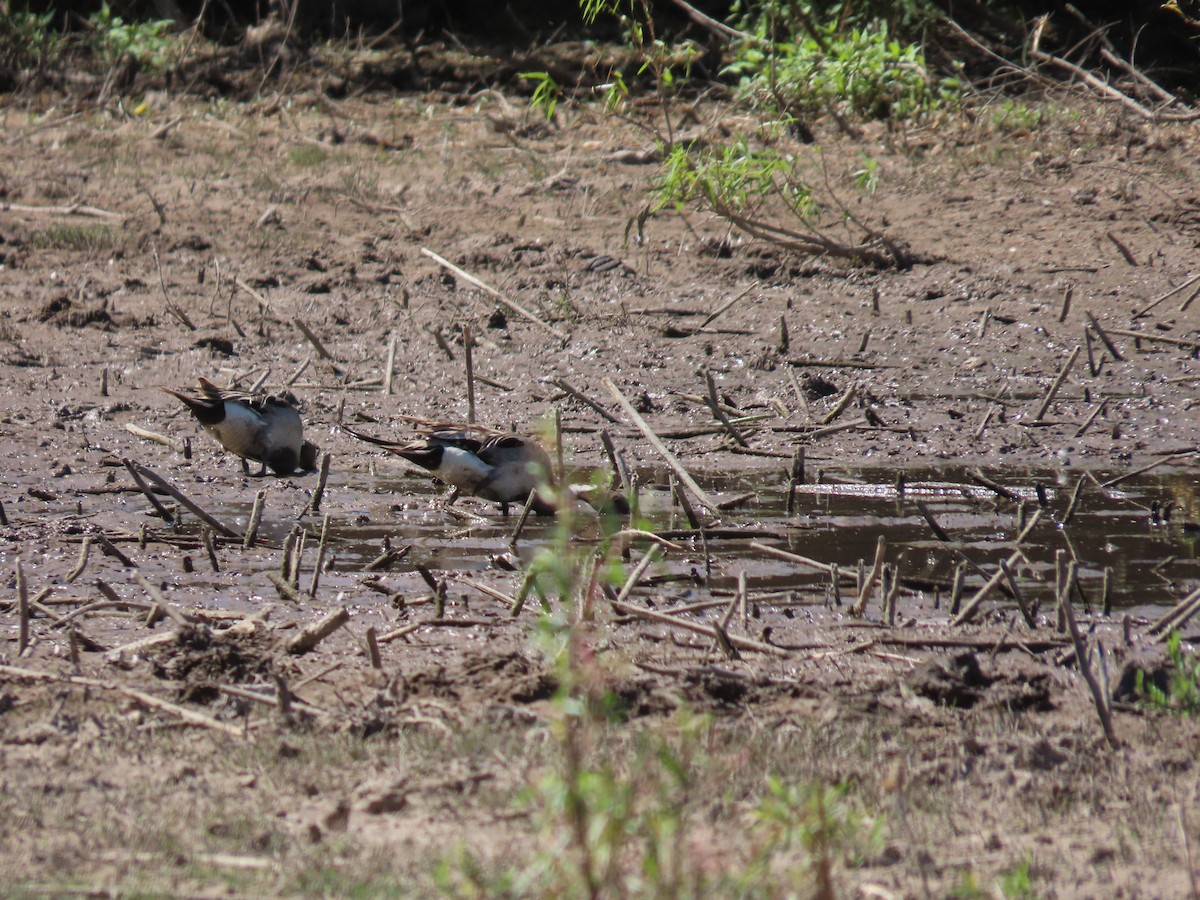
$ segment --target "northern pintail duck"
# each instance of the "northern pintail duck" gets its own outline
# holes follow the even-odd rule
[[[532,510],[539,515],[550,515],[556,511],[556,504],[547,489],[553,486],[552,464],[549,456],[537,441],[512,432],[501,432],[477,426],[434,428],[422,432],[419,439],[411,441],[393,441],[364,433],[343,423],[341,429],[359,439],[379,446],[426,470],[462,493],[500,503],[506,515],[509,503],[524,503],[533,495]]]
[[[184,403],[203,427],[229,451],[241,458],[244,473],[249,474],[248,460],[255,460],[263,464],[258,476],[265,475],[268,467],[277,475],[289,475],[297,468],[308,470],[315,468],[318,447],[303,439],[303,425],[292,396],[257,394],[223,389],[200,376],[195,392],[162,388]]]

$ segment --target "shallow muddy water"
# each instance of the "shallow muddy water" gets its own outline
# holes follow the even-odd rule
[[[639,493],[643,526],[682,545],[651,569],[650,582],[667,586],[676,601],[731,592],[744,571],[751,591],[794,592],[796,602],[833,602],[829,573],[765,553],[763,544],[841,568],[843,599],[851,597],[860,559],[870,568],[880,536],[886,541],[886,560],[897,567],[904,595],[928,607],[944,608],[959,560],[969,560],[965,588],[970,593],[1013,551],[1020,526],[1042,508],[1041,517],[1019,546],[1025,557],[1015,569],[1025,592],[1045,609],[1054,600],[1056,556],[1078,560],[1083,605],[1101,610],[1105,572],[1109,568],[1109,602],[1117,609],[1167,605],[1199,583],[1196,475],[1188,469],[1163,467],[1150,474],[1103,489],[1104,478],[1046,471],[995,477],[1017,500],[1008,499],[973,481],[963,469],[844,469],[821,473],[819,482],[796,485],[792,513],[787,510],[788,483],[784,475],[759,472],[726,477],[698,476],[697,480],[719,503],[736,502],[706,534],[707,552],[664,486],[647,484]],[[508,552],[516,515],[504,519],[494,507],[470,501],[457,508],[480,515],[458,517],[441,507],[442,488],[419,476],[349,472],[331,476],[330,586],[376,559],[385,548],[411,547],[406,556],[387,567],[388,572],[415,571],[419,564],[435,571],[482,572],[494,568],[496,558]],[[526,562],[555,539],[555,522],[534,517],[527,524],[514,551]],[[292,523],[267,517],[259,536],[268,543],[280,545]],[[249,507],[216,509],[217,514],[244,528]],[[583,520],[574,540],[595,541],[599,528]],[[1061,525],[1081,476],[1084,482],[1073,514],[1065,527]],[[923,505],[950,541],[939,538],[919,508]]]

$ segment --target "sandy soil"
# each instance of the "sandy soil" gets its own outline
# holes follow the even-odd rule
[[[509,555],[510,522],[479,500],[446,505],[429,479],[338,431],[338,418],[403,437],[403,415],[450,421],[467,418],[462,329],[472,330],[479,422],[528,429],[559,409],[571,469],[603,469],[602,427],[652,490],[670,471],[605,386],[608,378],[718,500],[732,499],[731,478],[776,479],[803,446],[809,473],[979,465],[1002,484],[1029,486],[1031,470],[1067,486],[1086,470],[1110,478],[1200,445],[1200,418],[1192,412],[1200,304],[1188,305],[1200,231],[1200,141],[1193,126],[1154,128],[1065,95],[1045,103],[1040,124],[1013,128],[995,107],[925,127],[867,125],[857,141],[826,127],[818,136],[831,189],[848,209],[924,259],[908,270],[876,270],[784,254],[701,216],[658,212],[636,227],[655,173],[644,132],[572,103],[549,126],[493,92],[330,96],[299,84],[290,94],[248,103],[147,94],[103,109],[52,95],[9,102],[0,112],[0,362],[4,588],[0,683],[1,830],[7,893],[359,894],[473,890],[459,842],[487,872],[571,842],[516,795],[563,764],[561,687],[619,698],[619,726],[588,721],[591,752],[631,780],[637,734],[676,731],[681,707],[714,717],[701,740],[686,855],[693,893],[711,892],[749,866],[756,840],[746,825],[769,776],[850,784],[855,805],[880,821],[882,838],[863,855],[835,852],[838,892],[864,896],[1017,896],[1023,871],[1032,896],[1185,896],[1198,829],[1195,721],[1139,709],[1119,683],[1127,661],[1161,659],[1146,616],[1079,616],[1105,648],[1117,748],[1111,748],[1048,604],[1030,628],[997,590],[970,624],[951,626],[936,587],[903,586],[893,627],[874,596],[859,619],[824,591],[778,592],[805,567],[734,562],[745,540],[681,535],[663,563],[695,581],[645,580],[627,598],[640,610],[721,601],[684,618],[708,633],[647,619],[587,592],[567,672],[552,659],[532,600],[513,618],[508,603],[538,547],[589,554],[599,526],[586,521],[561,545],[551,523],[534,524]],[[318,475],[249,479],[159,386],[186,387],[200,374],[226,384],[289,386],[303,404],[308,436],[331,456],[330,481],[313,512]],[[265,494],[260,541],[205,535],[190,511],[175,528],[155,514],[122,461],[149,467],[240,535],[257,492]],[[324,517],[332,562],[299,605],[271,581],[299,532],[299,586],[311,589]],[[711,140],[749,124],[727,100],[695,102],[687,127]],[[809,858],[797,843],[750,894],[806,889]],[[728,659],[711,633],[744,570],[753,614],[727,625],[742,651]],[[750,449],[735,448],[704,402],[706,370],[733,415],[764,415],[744,424]],[[299,629],[344,607],[351,620],[307,653],[286,651]],[[864,155],[878,162],[879,189],[867,194],[852,183]],[[17,594],[34,598],[28,650],[20,654]],[[756,523],[788,534],[780,545],[805,552],[799,519]],[[1012,549],[1013,528],[983,549],[988,571]],[[1176,459],[1185,515],[1194,515],[1187,453]],[[481,291],[430,254],[483,281],[539,321]],[[1196,586],[1183,582],[1142,601],[1168,605]],[[409,544],[408,556],[362,571],[377,554]],[[1061,491],[1040,527],[1062,517],[1069,491]],[[371,667],[367,630],[382,638],[379,669]],[[840,213],[828,199],[823,225],[838,235]],[[167,437],[172,447],[130,432],[129,425]],[[392,393],[382,390],[394,340]],[[457,860],[437,882],[436,860]],[[755,512],[730,526],[753,531]]]

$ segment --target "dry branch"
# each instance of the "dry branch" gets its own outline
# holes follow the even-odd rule
[[[341,607],[302,629],[287,642],[287,649],[289,653],[299,655],[310,651],[323,640],[335,632],[349,621],[350,615],[346,608]]]
[[[520,315],[532,321],[565,343],[570,339],[568,335],[550,325],[528,310],[508,298],[497,290],[453,264],[434,252],[423,247],[420,252],[474,286],[490,295],[498,301]]]
[[[604,378],[603,383],[623,410],[660,454],[682,483],[686,485],[699,502],[715,515],[720,516],[718,504],[695,481],[678,460],[669,450],[616,386],[610,379]]]

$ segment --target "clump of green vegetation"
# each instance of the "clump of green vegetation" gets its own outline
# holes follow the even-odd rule
[[[1172,630],[1167,640],[1167,654],[1172,667],[1168,688],[1164,690],[1145,677],[1144,671],[1140,670],[1135,675],[1135,691],[1143,704],[1152,708],[1181,715],[1200,715],[1200,659],[1183,654],[1181,638],[1177,630]]]
[[[1045,114],[1042,110],[1033,107],[1023,102],[1007,99],[991,112],[991,120],[994,126],[1000,130],[1007,132],[1030,131],[1034,130],[1043,123]]]
[[[0,16],[0,72],[27,69],[39,69],[54,63],[61,57],[66,45],[62,36],[52,29],[53,12],[37,13],[27,11],[15,10]]]
[[[173,23],[169,20],[156,20],[141,22],[128,22],[113,13],[107,1],[88,20],[92,30],[91,47],[97,58],[107,64],[112,65],[127,55],[135,58],[150,70],[160,71],[167,68],[170,62],[170,53],[177,43],[172,31]]]
[[[548,121],[552,121],[562,92],[557,82],[547,71],[519,73],[519,78],[534,83],[535,87],[530,100],[531,108],[542,113]]]
[[[315,167],[324,163],[329,157],[329,153],[325,148],[315,144],[303,144],[303,145],[291,148],[287,152],[289,160],[295,165],[307,168]]]
[[[95,252],[108,249],[113,245],[113,235],[110,227],[102,224],[84,225],[54,225],[33,235],[31,239],[32,246],[38,249],[60,249]]]
[[[927,67],[923,51],[918,44],[902,43],[891,36],[886,22],[875,21],[845,31],[839,22],[811,26],[807,32],[796,33],[787,40],[773,41],[757,36],[738,45],[736,60],[725,71],[740,77],[739,90],[757,105],[783,115],[827,110],[864,119],[911,119],[956,102],[961,87],[957,79],[937,79]]]

